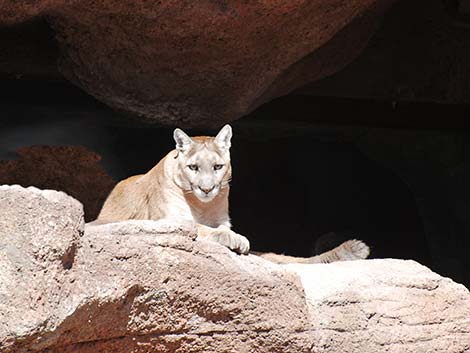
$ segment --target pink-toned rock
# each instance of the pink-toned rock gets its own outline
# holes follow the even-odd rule
[[[193,2],[170,1],[92,0],[46,0],[29,2],[0,0],[0,24],[13,24],[34,18],[46,18],[54,29],[61,51],[60,69],[67,78],[110,106],[150,121],[179,126],[218,125],[243,116],[264,102],[337,71],[342,68],[359,54],[375,30],[384,12],[396,0],[300,0],[252,1],[208,0]]]
[[[18,159],[14,160],[0,160],[0,184],[18,184],[25,187],[34,186],[43,189],[49,189],[60,190],[77,199],[84,205],[85,215],[85,220],[90,221],[96,219],[104,201],[116,183],[114,179],[108,175],[100,164],[101,156],[81,146],[58,146],[37,145],[21,147],[17,152]]]
[[[65,317],[70,309],[68,303],[70,298],[69,271],[73,264],[79,240],[84,230],[83,208],[81,204],[64,193],[51,190],[43,191],[33,187],[8,186],[2,185],[0,191],[0,351],[4,352],[11,345],[16,346],[23,338],[45,331],[54,329],[53,316]]]
[[[470,350],[470,294],[466,288],[436,274],[413,261],[391,260],[357,261],[324,265],[275,265],[253,255],[240,256],[215,243],[197,240],[194,224],[163,221],[131,221],[100,225],[87,225],[81,238],[82,219],[80,204],[61,193],[3,186],[0,190],[0,210],[12,209],[0,223],[0,347],[1,353],[24,352],[143,352],[345,352],[465,352]],[[64,224],[78,224],[78,227],[41,227],[37,214],[54,219],[64,217]],[[44,247],[50,251],[48,256],[36,256],[35,244],[50,243],[60,245]],[[62,266],[61,257],[72,247],[76,248],[67,266]]]

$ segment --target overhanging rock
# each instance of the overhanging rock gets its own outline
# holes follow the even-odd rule
[[[412,261],[390,260],[374,260],[322,265],[276,265],[254,256],[240,256],[217,244],[196,240],[195,226],[164,221],[131,221],[112,224],[83,226],[82,208],[78,202],[60,192],[2,186],[0,190],[0,315],[0,349],[2,353],[31,352],[218,352],[226,351],[287,352],[430,352],[464,352],[470,350],[470,295],[467,289]]]
[[[91,0],[54,0],[20,1],[0,0],[0,25],[20,24],[27,20],[46,19],[55,32],[60,51],[60,69],[65,77],[110,106],[147,121],[183,127],[198,126],[216,126],[239,118],[265,102],[340,70],[360,53],[380,22],[383,14],[395,0],[358,0],[340,1],[332,0],[242,1],[210,0],[190,2],[173,1]]]

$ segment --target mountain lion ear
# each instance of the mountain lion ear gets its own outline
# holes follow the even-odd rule
[[[179,152],[183,153],[187,151],[189,147],[192,143],[193,142],[191,138],[184,132],[181,129],[177,128],[174,131],[173,136],[176,144],[176,148]]]
[[[229,149],[231,146],[232,130],[231,126],[227,124],[221,129],[215,138],[215,142],[222,148],[224,148]]]

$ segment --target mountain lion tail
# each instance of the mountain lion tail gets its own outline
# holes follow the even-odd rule
[[[324,253],[308,258],[296,257],[271,253],[262,253],[252,252],[252,253],[275,263],[283,264],[288,263],[302,263],[306,264],[321,263],[329,263],[339,261],[346,261],[364,259],[368,257],[370,253],[369,247],[363,242],[359,240],[353,239],[344,242],[340,245]]]

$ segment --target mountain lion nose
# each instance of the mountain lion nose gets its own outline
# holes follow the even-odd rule
[[[206,194],[210,193],[215,187],[216,186],[213,186],[209,188],[204,188],[200,186],[199,185],[199,189],[205,193]]]

